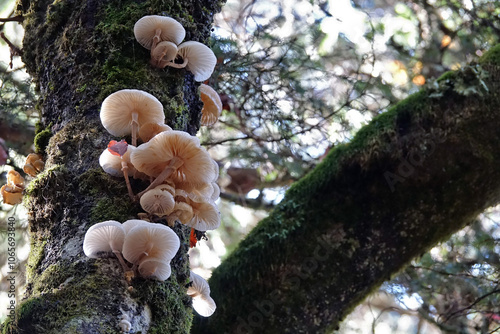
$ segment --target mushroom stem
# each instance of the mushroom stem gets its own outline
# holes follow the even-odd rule
[[[131,270],[125,262],[120,251],[114,250],[113,251],[113,252],[117,257],[119,261],[122,266],[125,273]]]
[[[161,29],[159,28],[157,29],[156,29],[151,48],[151,52],[153,52],[153,51],[161,40]]]
[[[137,146],[137,136],[139,128],[138,117],[138,113],[136,112],[132,112],[132,119],[131,123],[132,129],[132,146]]]
[[[166,179],[181,166],[182,166],[183,162],[182,160],[181,160],[176,157],[175,157],[170,160],[169,165],[165,167],[165,168],[148,187],[137,195],[139,199],[145,192],[163,183],[165,179]]]
[[[123,160],[123,157],[120,158],[122,159],[121,164],[122,168],[121,169],[123,173],[127,187],[129,196],[130,197],[133,202],[135,198],[135,196],[131,188],[131,187],[128,175],[128,167],[127,162]]]
[[[188,63],[188,58],[184,58],[183,62],[182,64],[178,64],[174,62],[170,62],[166,63],[166,66],[168,66],[176,68],[185,68]]]

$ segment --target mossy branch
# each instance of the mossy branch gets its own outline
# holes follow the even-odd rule
[[[193,333],[325,333],[337,328],[340,321],[371,292],[403,268],[411,260],[471,221],[486,208],[500,202],[500,134],[498,130],[500,97],[500,46],[496,46],[481,59],[480,66],[471,65],[474,69],[455,72],[447,83],[423,90],[407,98],[360,130],[350,143],[336,147],[317,168],[290,188],[282,202],[243,240],[235,251],[214,271],[209,283],[218,308],[214,315],[207,319],[196,318]],[[456,82],[468,85],[468,90],[457,89]]]

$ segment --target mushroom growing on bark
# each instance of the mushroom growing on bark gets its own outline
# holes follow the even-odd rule
[[[153,258],[147,258],[141,262],[138,268],[138,271],[141,276],[147,278],[155,278],[160,281],[163,281],[170,277],[171,271],[170,261],[166,261],[161,259]]]
[[[142,195],[140,199],[140,204],[143,209],[150,214],[154,214],[160,217],[165,216],[171,213],[174,208],[175,203],[173,195],[169,191],[163,190],[157,187],[149,190]]]
[[[39,154],[34,153],[30,153],[27,157],[23,170],[25,173],[33,177],[34,177],[43,170],[45,165],[43,161],[42,156]]]
[[[192,299],[193,303],[193,307],[197,313],[205,317],[211,316],[216,310],[216,305],[214,301],[210,296],[210,288],[206,280],[200,276],[191,271],[190,276],[192,283],[192,285],[188,288],[187,293]]]
[[[132,145],[137,146],[137,135],[141,125],[148,123],[164,123],[165,116],[163,110],[163,105],[152,95],[144,91],[131,89],[124,89],[111,94],[103,102],[101,107],[100,116],[102,124],[110,134],[120,137],[132,133]]]
[[[151,15],[149,16],[144,16],[135,23],[134,28],[134,34],[137,41],[145,48],[151,50],[151,61],[154,62],[153,57],[154,53],[163,52],[155,49],[162,42],[171,42],[175,48],[181,43],[185,36],[185,30],[179,22],[170,17],[155,15]],[[173,58],[175,58],[175,52]]]
[[[199,90],[200,90],[201,99],[203,103],[201,122],[201,125],[209,126],[214,124],[218,119],[221,114],[222,110],[222,103],[219,95],[214,89],[209,86],[205,84],[200,84]]]
[[[135,173],[136,170],[130,162],[130,154],[136,147],[129,145],[123,140],[119,142],[113,140],[108,144],[108,148],[104,150],[99,159],[99,162],[104,171],[114,176],[124,176],[129,196],[133,201],[135,196],[132,191],[129,179],[129,168],[131,173]]]
[[[179,238],[175,232],[165,225],[152,223],[140,223],[128,231],[123,246],[123,255],[125,259],[136,266],[141,264],[139,263],[148,258],[153,258],[168,262],[175,256],[180,246]]]
[[[217,60],[216,56],[209,47],[201,43],[193,41],[188,41],[179,45],[177,55],[182,58],[182,63],[168,62],[167,66],[178,68],[184,68],[184,67],[194,75],[194,80],[199,82],[207,80],[213,73]]]
[[[129,270],[122,257],[121,253],[125,237],[125,231],[121,223],[111,220],[92,225],[87,231],[84,239],[83,248],[85,255],[91,258],[95,258],[99,257],[99,253],[106,252],[113,252],[117,257],[123,267],[125,272]]]
[[[199,140],[195,137],[181,131],[172,130],[172,131],[161,132],[146,143],[137,148],[131,155],[131,161],[137,170],[151,176],[156,178],[145,191],[139,194],[140,197],[144,192],[161,184],[168,178],[174,182],[181,182],[204,183],[210,182],[214,177],[214,172],[212,160],[210,156],[206,150],[200,146]]]
[[[151,50],[151,60],[150,62],[153,67],[162,68],[166,67],[168,63],[173,62],[176,57],[178,50],[176,44],[167,41],[159,42],[155,48]]]

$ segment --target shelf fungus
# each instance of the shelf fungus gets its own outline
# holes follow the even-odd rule
[[[130,134],[132,135],[132,145],[137,147],[137,135],[142,124],[151,123],[164,123],[165,117],[163,110],[163,106],[156,97],[144,91],[132,89],[124,89],[111,94],[102,103],[100,114],[101,121],[106,130],[112,135],[120,137]]]
[[[201,125],[208,126],[213,125],[218,119],[221,114],[222,110],[222,103],[219,94],[211,87],[205,84],[200,84],[200,87],[199,87],[201,99],[203,103],[201,122]]]
[[[210,288],[207,281],[200,276],[191,271],[190,274],[190,278],[192,282],[191,286],[188,288],[187,293],[191,298],[192,296],[193,307],[197,313],[204,317],[209,317],[214,313],[216,309],[216,305],[214,301],[210,296]]]
[[[41,155],[36,153],[30,153],[27,157],[23,170],[25,173],[33,177],[34,177],[44,169],[45,165]]]

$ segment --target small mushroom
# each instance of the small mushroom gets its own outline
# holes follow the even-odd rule
[[[222,103],[219,95],[214,89],[209,86],[205,84],[200,84],[199,90],[200,90],[201,99],[203,103],[201,122],[201,125],[209,126],[214,124],[218,119],[221,114],[222,110]]]
[[[85,235],[83,246],[84,253],[91,258],[97,258],[99,253],[104,252],[121,252],[125,236],[125,232],[121,223],[111,220],[92,225],[87,231]]]
[[[0,188],[0,192],[2,196],[4,204],[8,204],[13,205],[20,204],[22,201],[22,195],[23,197],[22,191],[20,192],[11,186],[7,184],[5,184]]]
[[[173,230],[166,226],[161,224],[149,223],[146,224],[140,223],[127,232],[123,247],[123,256],[130,262],[139,265],[144,260],[148,258],[156,258],[165,261],[170,261],[176,254],[180,246],[179,238]]]
[[[147,212],[151,214],[154,214],[160,217],[165,216],[171,213],[174,208],[175,202],[173,196],[170,192],[166,191],[156,188],[149,190],[142,195],[140,199],[140,203],[142,208]]]
[[[30,153],[27,157],[23,170],[25,173],[33,177],[34,177],[44,169],[45,165],[43,161],[42,156],[39,154],[34,153]]]
[[[176,201],[174,208],[171,214],[168,215],[167,219],[169,226],[174,226],[175,222],[175,221],[179,221],[180,223],[185,224],[192,219],[193,215],[193,211],[192,207],[188,204],[184,202],[178,202]]]
[[[189,226],[199,231],[213,230],[219,227],[221,222],[220,214],[217,208],[216,204],[210,201],[198,203],[193,201],[188,201],[193,210],[193,218],[184,224]]]
[[[155,48],[151,50],[151,58],[150,62],[152,66],[158,68],[162,68],[166,67],[168,63],[174,61],[177,55],[178,50],[176,44],[168,41],[164,41],[159,43]]]
[[[190,276],[192,284],[187,290],[187,294],[192,298],[193,303],[193,307],[198,314],[205,317],[211,316],[216,310],[216,305],[214,301],[210,296],[210,288],[207,281],[200,276],[191,271]]]
[[[24,179],[20,174],[20,173],[14,170],[9,170],[7,174],[7,183],[13,190],[13,192],[21,192],[24,188],[25,184],[25,180]]]
[[[141,262],[138,268],[138,271],[141,276],[147,278],[155,278],[160,281],[163,281],[170,277],[171,271],[170,261],[165,261],[161,259],[155,258],[147,258]]]
[[[151,61],[154,62],[154,54],[158,45],[162,42],[170,42],[175,46],[179,45],[185,37],[185,30],[179,22],[170,17],[154,15],[144,16],[135,23],[134,28],[134,34],[137,41],[145,48],[151,50]]]
[[[120,137],[132,133],[132,145],[137,146],[137,135],[141,125],[148,123],[164,123],[165,116],[163,110],[163,105],[152,95],[144,91],[131,89],[124,89],[111,94],[103,102],[101,107],[100,116],[102,124],[110,134]]]
[[[194,75],[194,80],[199,82],[207,80],[213,73],[217,60],[216,56],[209,47],[201,43],[194,41],[188,41],[179,45],[177,55],[182,58],[182,63],[171,62],[167,63],[167,66],[178,68],[184,68],[184,67]]]
[[[108,144],[108,148],[100,155],[99,162],[104,171],[114,176],[124,176],[129,196],[131,200],[134,200],[135,196],[132,191],[129,179],[129,169],[133,175],[136,171],[132,164],[130,162],[130,156],[131,152],[135,149],[135,147],[127,144],[127,142],[123,140],[119,142],[113,140]]]
[[[156,135],[164,131],[171,131],[172,129],[171,127],[165,124],[151,123],[147,123],[142,125],[139,131],[139,137],[144,143],[147,142]]]

